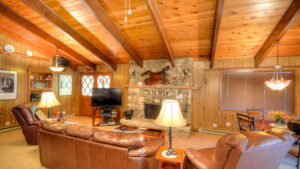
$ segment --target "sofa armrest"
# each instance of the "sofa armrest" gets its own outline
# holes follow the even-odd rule
[[[39,121],[35,121],[31,124],[34,125],[41,127],[41,122]]]
[[[150,157],[155,155],[155,154],[158,150],[160,146],[164,145],[164,139],[160,138],[153,138],[149,139],[146,139],[145,144],[143,147],[138,148],[129,150],[128,155],[130,157]]]

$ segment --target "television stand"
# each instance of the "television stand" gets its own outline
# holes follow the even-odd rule
[[[112,126],[119,125],[120,123],[120,108],[118,107],[104,106],[100,106],[102,107],[94,107],[93,109],[92,122],[92,126]],[[95,124],[95,119],[97,118],[101,118],[103,119],[99,124]]]

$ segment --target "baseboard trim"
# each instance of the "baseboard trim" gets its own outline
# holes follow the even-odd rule
[[[0,129],[0,133],[3,133],[16,130],[21,129],[21,126],[15,126],[11,127]]]
[[[199,133],[209,134],[222,135],[226,135],[232,133],[232,132],[225,131],[215,130],[200,128],[199,127],[199,131],[198,129]]]

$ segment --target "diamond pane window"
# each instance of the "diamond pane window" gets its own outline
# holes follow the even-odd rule
[[[59,96],[63,96],[72,95],[72,75],[60,75],[59,78]]]
[[[85,96],[92,96],[92,91],[94,84],[94,77],[91,75],[83,75],[82,78],[82,95]]]
[[[110,84],[111,80],[109,75],[99,75],[97,79],[97,88],[110,88]]]

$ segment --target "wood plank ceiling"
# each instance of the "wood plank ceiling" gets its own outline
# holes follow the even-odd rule
[[[286,12],[293,0],[167,0],[131,0],[132,15],[128,17],[128,22],[124,23],[124,10],[125,0],[39,0],[35,1],[23,0],[0,0],[4,4],[52,37],[67,46],[63,49],[62,44],[52,43],[23,26],[4,15],[0,13],[0,33],[12,36],[32,46],[39,46],[46,51],[42,53],[50,57],[55,55],[56,47],[60,48],[58,53],[71,60],[72,65],[87,65],[93,68],[95,64],[102,64],[102,60],[115,69],[115,64],[127,63],[131,60],[135,60],[141,67],[144,59],[168,59],[172,62],[173,58],[192,57],[196,60],[208,60],[211,56],[215,59],[254,58],[274,29]],[[291,44],[300,43],[300,19],[299,17],[279,41],[283,44]],[[299,45],[287,46],[280,46],[280,56],[300,56]],[[215,17],[217,1],[224,4]],[[46,12],[35,6],[43,4],[51,11]],[[273,47],[267,56],[276,56],[276,51]],[[96,8],[88,6],[92,4],[99,4],[98,8],[102,13],[98,13]],[[216,17],[220,20],[219,25],[214,27]],[[66,47],[75,52],[67,52]],[[214,35],[214,31],[219,33]],[[103,60],[103,56],[108,58]],[[81,55],[84,59],[80,59]]]

